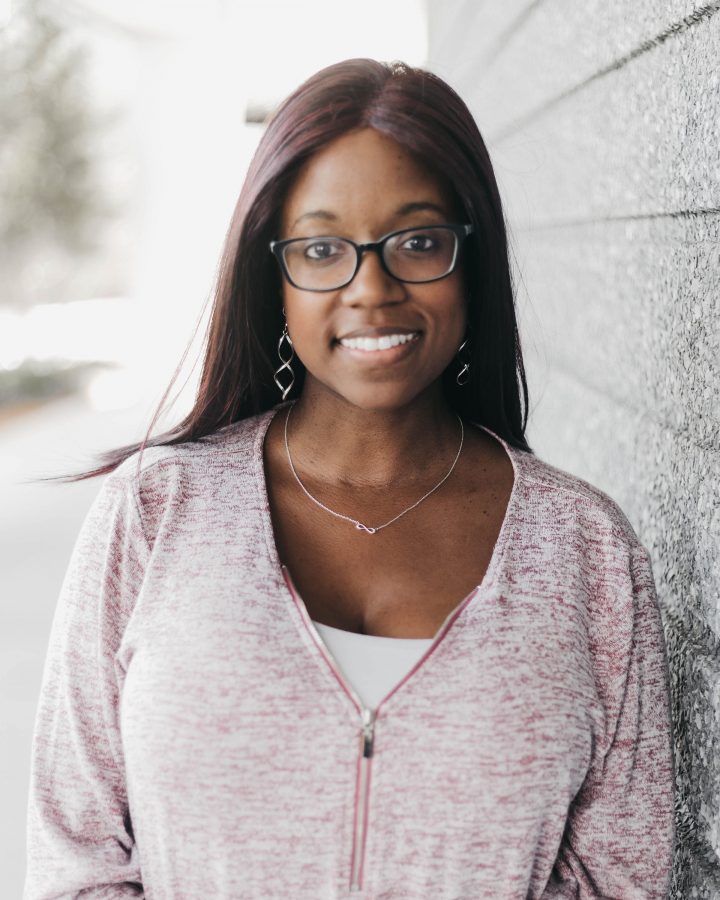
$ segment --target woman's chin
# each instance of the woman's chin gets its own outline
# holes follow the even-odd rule
[[[419,397],[421,393],[428,390],[431,386],[419,386],[416,381],[411,384],[396,382],[369,381],[362,383],[356,381],[351,384],[315,385],[308,393],[312,395],[314,401],[320,401],[319,393],[327,392],[347,404],[365,412],[389,413],[406,407]],[[442,394],[440,389],[437,394]]]

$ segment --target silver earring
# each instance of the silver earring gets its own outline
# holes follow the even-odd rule
[[[456,383],[461,386],[467,383],[470,377],[470,365],[469,361],[465,361],[460,358],[461,368],[456,377]],[[457,354],[459,356],[468,343],[468,339],[465,339],[458,349]]]
[[[295,376],[290,364],[294,356],[294,350],[292,342],[288,332],[287,323],[285,321],[283,331],[278,342],[278,354],[281,364],[274,374],[274,380],[282,395],[284,401],[294,384]],[[290,382],[285,388],[277,376],[286,368],[290,376]],[[289,347],[289,354],[286,359],[283,355],[283,349],[282,344],[285,339]]]

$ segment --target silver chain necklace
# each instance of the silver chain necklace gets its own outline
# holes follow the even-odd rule
[[[290,453],[288,441],[288,421],[294,404],[290,404],[286,418],[284,431],[286,452],[291,470],[299,486],[311,501],[329,513],[354,524],[356,529],[370,534],[374,534],[381,529],[386,527],[416,507],[435,491],[448,479],[455,467],[462,449],[464,438],[464,429],[462,420],[458,414],[457,418],[460,424],[461,432],[460,445],[454,460],[449,470],[439,483],[409,507],[384,524],[374,527],[370,527],[351,517],[339,513],[327,507],[313,496],[302,483],[294,467]]]

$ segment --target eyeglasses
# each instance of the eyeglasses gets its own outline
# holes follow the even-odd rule
[[[443,224],[404,229],[390,233],[376,241],[359,244],[349,239],[330,236],[299,238],[270,242],[270,249],[278,261],[287,280],[297,289],[320,292],[336,290],[349,284],[355,276],[360,266],[363,254],[367,251],[377,252],[384,270],[397,280],[408,283],[427,283],[444,278],[456,268],[461,240],[473,232],[473,225]]]

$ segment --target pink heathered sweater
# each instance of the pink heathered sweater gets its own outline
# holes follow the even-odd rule
[[[376,900],[525,900],[529,898],[666,898],[674,843],[674,780],[666,651],[648,555],[619,507],[597,488],[506,444],[516,475],[509,506],[485,579],[448,616],[425,655],[375,709],[367,712],[324,646],[278,557],[272,530],[262,457],[263,437],[276,409],[234,424],[196,443],[145,451],[140,474],[134,456],[106,478],[78,537],[54,618],[33,743],[25,898],[91,898],[327,900],[359,895]]]

